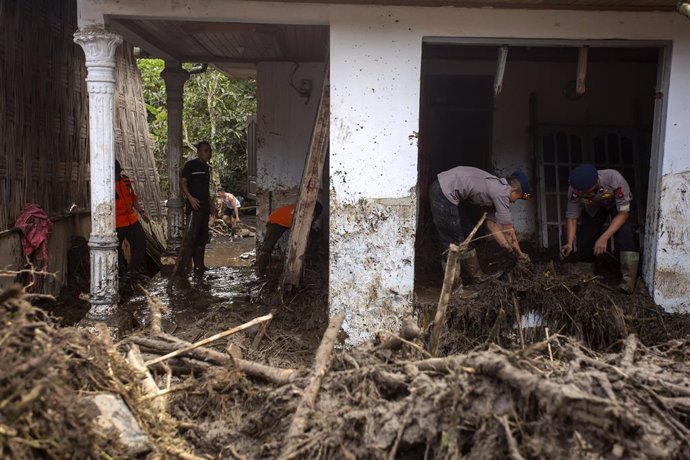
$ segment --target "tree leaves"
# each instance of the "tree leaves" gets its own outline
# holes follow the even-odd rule
[[[233,80],[210,66],[204,73],[190,75],[184,89],[183,134],[183,162],[196,156],[196,152],[193,145],[202,140],[210,141],[213,149],[214,186],[242,195],[246,188],[247,169],[246,135],[246,118],[256,112],[256,84],[254,80]],[[142,83],[148,115],[149,128],[154,147],[154,154],[164,194],[168,191],[167,142],[167,117],[165,85],[159,73],[165,68],[163,60],[147,59],[139,59],[137,63],[142,76]]]

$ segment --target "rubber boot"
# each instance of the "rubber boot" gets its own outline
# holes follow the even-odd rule
[[[475,299],[478,295],[478,293],[464,288],[460,274],[460,266],[458,266],[456,270],[455,275],[452,286],[451,297],[466,300]],[[446,265],[447,265],[444,259],[442,262],[443,273],[445,274]],[[458,260],[458,265],[460,262]]]
[[[204,263],[205,247],[199,246],[194,248],[193,252],[194,272],[198,275],[202,275],[207,269]]]
[[[462,267],[471,278],[474,285],[475,284],[480,284],[492,279],[500,277],[503,272],[499,270],[499,271],[490,275],[485,274],[481,268],[476,250],[472,249],[461,256],[461,263]]]
[[[620,264],[622,280],[618,287],[623,292],[629,294],[633,293],[637,279],[640,253],[639,252],[629,251],[620,251]]]

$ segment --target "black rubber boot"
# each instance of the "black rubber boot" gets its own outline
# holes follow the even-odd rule
[[[476,250],[472,249],[461,256],[461,266],[472,279],[473,284],[480,284],[492,279],[500,277],[503,272],[501,271],[488,275],[481,269]]]
[[[205,247],[195,247],[193,253],[194,271],[196,275],[203,275],[206,270],[208,269],[205,265],[204,261],[205,251]]]

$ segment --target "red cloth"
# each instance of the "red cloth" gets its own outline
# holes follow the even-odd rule
[[[43,268],[46,268],[48,263],[47,242],[52,229],[53,224],[43,209],[37,204],[31,203],[27,203],[24,207],[20,215],[16,219],[15,226],[21,233],[21,242],[23,253],[27,257],[40,248],[40,252],[36,254],[36,262],[43,262]]]

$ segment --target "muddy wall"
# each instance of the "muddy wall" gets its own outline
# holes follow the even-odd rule
[[[264,62],[257,65],[257,229],[258,241],[262,240],[266,220],[270,212],[283,205],[295,203],[296,201],[317,109],[320,89],[323,81],[323,71],[324,67],[322,63],[304,63]],[[289,84],[290,78],[298,88],[302,79],[312,80],[312,97],[308,100],[300,96]]]

